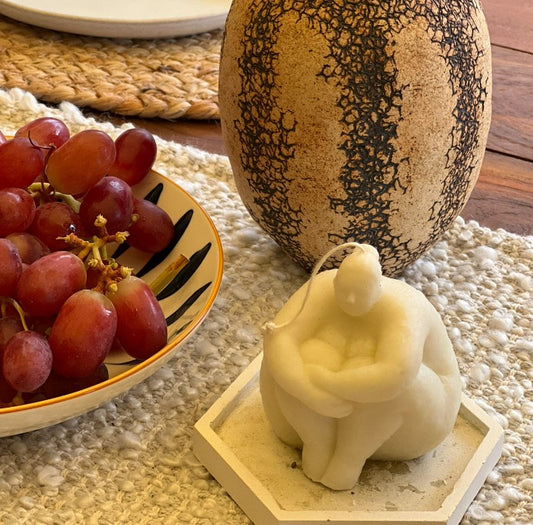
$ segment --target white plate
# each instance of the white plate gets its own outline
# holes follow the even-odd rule
[[[163,253],[152,256],[129,248],[117,258],[122,263],[133,268],[149,284],[173,261],[181,254],[188,258],[189,263],[157,298],[167,319],[169,343],[152,357],[142,362],[133,360],[127,354],[110,356],[106,361],[109,379],[87,388],[68,394],[15,407],[0,408],[0,437],[22,433],[55,424],[88,411],[129,389],[152,374],[172,357],[202,322],[211,308],[220,287],[223,269],[223,258],[221,242],[217,231],[208,215],[192,197],[180,187],[162,175],[153,172],[134,188],[135,196],[143,198],[151,194],[150,199],[168,212],[175,224],[175,240],[168,254]]]
[[[0,0],[0,13],[16,20],[44,28],[91,36],[117,38],[155,38],[178,37],[214,30],[223,26],[232,0],[93,0],[86,2],[67,0]]]

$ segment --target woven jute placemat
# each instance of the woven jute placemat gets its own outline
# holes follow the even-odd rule
[[[30,92],[40,100],[49,103],[68,101],[78,106],[134,117],[174,119],[182,118],[197,119],[215,119],[219,118],[218,101],[218,77],[222,29],[183,38],[144,40],[110,39],[80,36],[38,28],[0,16],[0,87],[9,88],[18,87]]]

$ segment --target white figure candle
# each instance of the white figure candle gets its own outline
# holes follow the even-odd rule
[[[423,294],[403,282],[382,276],[377,250],[367,245],[356,245],[355,250],[344,259],[338,269],[319,272],[292,296],[272,322],[264,327],[264,354],[260,382],[262,398],[266,414],[279,438],[291,446],[302,448],[302,469],[309,478],[337,491],[355,486],[367,458],[401,460],[416,458],[435,448],[453,429],[460,404],[461,388],[457,362],[444,325],[439,315]]]

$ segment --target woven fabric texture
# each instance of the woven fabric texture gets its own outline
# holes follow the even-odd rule
[[[23,88],[45,103],[71,102],[79,107],[112,112],[122,115],[148,118],[179,119],[217,119],[219,115],[218,104],[218,75],[222,30],[176,39],[120,40],[80,36],[43,29],[17,22],[0,16],[0,88]]]
[[[190,192],[211,216],[220,233],[225,253],[225,273],[220,293],[207,319],[174,359],[141,384],[91,412],[46,429],[0,439],[0,523],[7,525],[24,524],[162,524],[229,525],[246,524],[250,521],[192,454],[191,434],[195,423],[261,350],[261,325],[270,320],[291,294],[307,279],[307,275],[281,252],[277,245],[251,220],[235,191],[228,159],[158,139],[159,155],[155,167]],[[533,240],[458,219],[432,250],[405,271],[403,278],[427,296],[444,318],[458,358],[465,393],[506,429],[503,455],[462,519],[462,525],[530,524],[533,518],[532,423],[533,337]],[[32,118],[50,114],[64,119],[74,132],[94,126],[116,136],[121,129],[84,118],[76,106],[65,102],[55,110],[42,105],[31,94],[18,90],[0,91],[0,128],[7,134]]]

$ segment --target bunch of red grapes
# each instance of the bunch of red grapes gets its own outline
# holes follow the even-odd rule
[[[167,213],[152,202],[134,197],[131,189],[150,172],[158,151],[154,138],[148,131],[138,128],[127,130],[114,140],[106,133],[93,129],[71,134],[64,122],[58,119],[46,117],[29,122],[8,139],[0,133],[0,407],[23,402],[47,385],[64,381],[79,385],[88,380],[101,379],[104,360],[112,349],[120,348],[136,359],[146,359],[167,344],[167,328],[164,315],[150,287],[108,255],[108,244],[126,242],[134,248],[154,253],[164,249],[173,238],[173,224]]]

